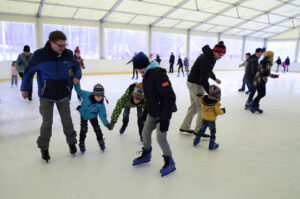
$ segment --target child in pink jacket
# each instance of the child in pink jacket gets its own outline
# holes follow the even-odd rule
[[[18,85],[18,73],[16,69],[15,63],[17,62],[13,61],[12,63],[11,70],[11,87],[13,87],[13,85],[16,85],[17,88]]]

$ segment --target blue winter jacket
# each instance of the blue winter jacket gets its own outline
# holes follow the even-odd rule
[[[95,101],[91,100],[94,98],[91,98],[92,93],[88,91],[81,90],[80,83],[74,85],[74,87],[77,93],[82,99],[81,107],[79,110],[80,114],[85,120],[89,120],[95,118],[97,118],[98,114],[103,124],[106,126],[108,125],[106,110],[104,103],[104,102],[99,103]]]
[[[73,69],[74,73],[74,77],[81,79],[81,71],[79,63],[74,59],[72,51],[67,49],[60,55],[51,49],[50,42],[48,41],[45,46],[45,47],[35,51],[27,69],[24,74],[21,87],[21,91],[28,91],[30,84],[29,84],[35,73],[37,73],[38,93],[39,97],[45,99],[53,101],[59,101],[68,98],[70,94],[69,69]]]

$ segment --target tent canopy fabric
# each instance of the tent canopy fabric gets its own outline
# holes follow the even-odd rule
[[[190,30],[211,33],[229,34],[239,36],[248,36],[262,38],[295,38],[299,37],[300,19],[300,0],[201,0],[90,0],[86,1],[80,0],[0,0],[1,4],[0,10],[0,14],[33,16],[80,20],[100,21],[103,23],[113,23],[148,26],[160,28]]]

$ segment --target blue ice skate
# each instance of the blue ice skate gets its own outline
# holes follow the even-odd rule
[[[142,147],[143,152],[142,150],[142,155],[139,157],[133,160],[133,166],[139,165],[142,164],[149,162],[151,159],[151,149],[149,150],[148,151],[143,148]]]
[[[175,163],[172,157],[172,156],[163,155],[163,156],[165,163],[161,170],[160,169],[161,177],[163,177],[167,175],[176,170]]]

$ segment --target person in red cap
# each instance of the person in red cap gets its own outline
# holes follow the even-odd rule
[[[201,116],[201,96],[204,96],[205,92],[209,94],[209,87],[210,85],[208,80],[209,78],[213,79],[216,83],[220,84],[222,82],[218,79],[217,79],[213,71],[214,66],[217,60],[221,58],[226,52],[226,47],[223,41],[219,41],[221,42],[217,43],[212,50],[207,44],[202,49],[203,53],[197,58],[191,69],[191,71],[188,77],[187,84],[188,90],[189,88],[190,98],[191,104],[183,121],[181,125],[179,130],[182,132],[192,133],[190,134],[196,133],[200,130],[201,126],[202,117]],[[196,126],[193,131],[191,128],[191,123],[195,114],[197,114]],[[205,134],[201,137],[210,137]]]
[[[80,50],[78,46],[77,46],[74,51],[74,59],[79,63],[81,71],[83,69],[85,69],[85,66],[83,60],[80,55]],[[70,88],[71,90],[70,101],[72,96],[73,83],[73,79],[74,73],[72,69],[69,71],[70,77]],[[77,94],[77,97],[79,101],[81,101],[81,97]]]

